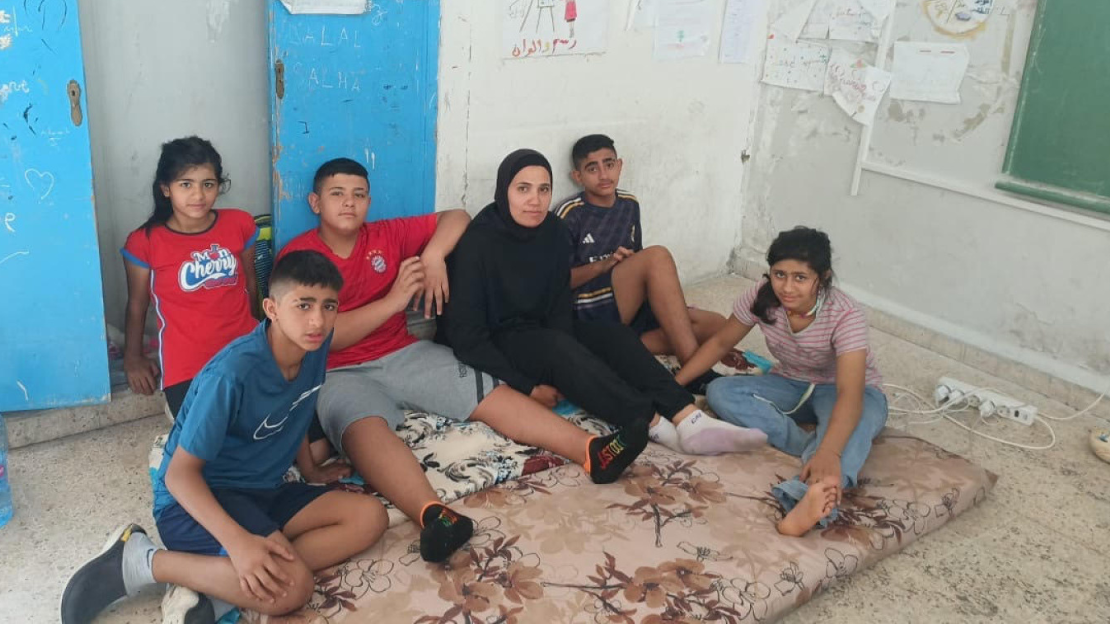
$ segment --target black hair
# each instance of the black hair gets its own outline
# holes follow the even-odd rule
[[[211,165],[220,185],[220,192],[226,192],[228,181],[223,172],[221,156],[209,141],[195,136],[191,136],[172,140],[163,144],[152,185],[152,191],[154,207],[151,215],[142,226],[148,235],[152,227],[166,223],[173,214],[171,199],[165,195],[162,189],[163,185],[168,186],[183,173],[190,168],[205,165]]]
[[[313,192],[319,193],[321,184],[325,180],[333,175],[345,174],[359,176],[367,180],[367,184],[369,184],[368,173],[365,167],[353,159],[342,157],[327,161],[318,168],[314,176],[313,183]]]
[[[783,260],[794,260],[806,263],[818,275],[819,289],[827,289],[831,286],[833,277],[831,262],[832,252],[829,237],[823,231],[803,226],[797,226],[792,229],[780,232],[769,247],[766,258],[769,267]],[[765,274],[766,281],[762,284],[752,305],[750,311],[767,324],[774,324],[774,319],[771,313],[772,309],[782,304],[773,291],[769,275]]]
[[[281,256],[275,264],[270,275],[269,284],[269,292],[273,293],[284,285],[321,286],[335,290],[340,291],[343,285],[343,279],[336,265],[320,252],[312,250],[297,250]]]
[[[582,162],[586,159],[589,154],[598,150],[607,148],[612,150],[616,153],[614,141],[606,135],[602,134],[591,134],[583,137],[576,141],[571,151],[573,169],[578,169]]]

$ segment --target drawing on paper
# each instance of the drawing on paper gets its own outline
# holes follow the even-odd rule
[[[891,73],[868,64],[858,57],[843,50],[837,49],[832,52],[827,68],[824,92],[832,97],[839,107],[854,120],[864,125],[872,125],[878,106],[891,83]]]
[[[994,0],[923,0],[923,9],[936,30],[943,34],[956,37],[972,36],[984,28],[993,8]]]
[[[608,19],[609,9],[607,0],[501,0],[502,40],[502,57],[519,59],[531,57],[597,53],[605,51],[607,43]]]
[[[826,70],[831,52],[828,47],[801,41],[794,42],[787,37],[771,33],[768,38],[762,81],[767,84],[791,88],[815,91],[824,90]]]
[[[899,41],[894,44],[894,57],[892,69],[894,76],[890,89],[890,98],[954,104],[960,103],[959,89],[969,64],[970,55],[964,43],[949,44]]]
[[[711,45],[712,36],[711,31],[715,29],[714,20],[719,7],[704,0],[661,0],[657,5],[657,9],[654,38],[654,58],[658,60],[663,59],[675,59],[702,56],[706,54]]]

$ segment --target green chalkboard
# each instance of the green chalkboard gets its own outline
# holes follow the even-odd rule
[[[1033,28],[1003,171],[1008,177],[995,184],[1001,189],[1110,214],[1110,2],[1103,0],[1040,0]]]

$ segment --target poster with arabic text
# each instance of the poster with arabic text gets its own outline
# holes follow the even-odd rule
[[[502,37],[502,57],[510,59],[521,59],[580,54],[595,54],[605,52],[608,38],[609,0],[499,0]]]

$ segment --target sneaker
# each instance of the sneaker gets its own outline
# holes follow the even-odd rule
[[[115,530],[99,555],[86,563],[71,577],[64,590],[61,603],[61,620],[63,624],[83,624],[92,622],[98,613],[117,600],[127,596],[123,575],[123,553],[126,542],[135,533],[145,534],[145,530],[135,524],[126,524]]]
[[[215,616],[214,605],[207,595],[198,593],[185,587],[177,585],[169,585],[163,599],[161,607],[163,619],[163,624],[213,624],[217,621]]]
[[[437,563],[445,561],[473,536],[474,526],[472,519],[456,512],[441,503],[425,507],[421,518],[423,525],[420,535],[420,555],[426,562]]]

